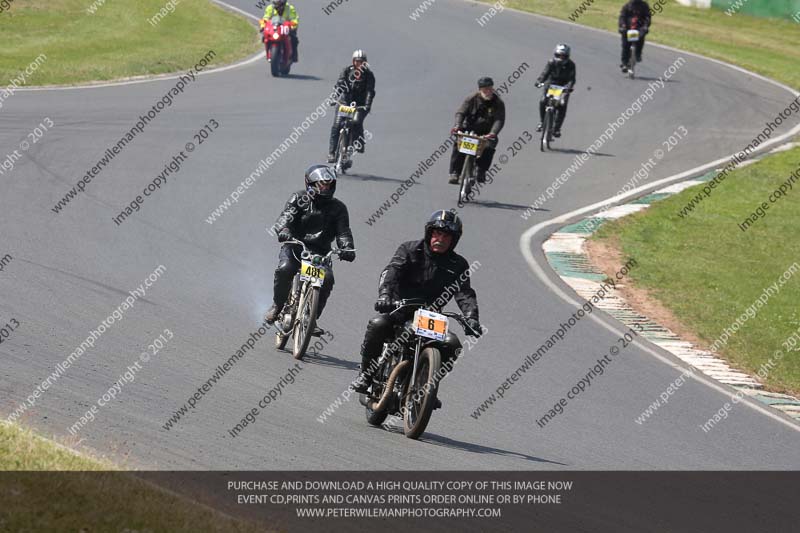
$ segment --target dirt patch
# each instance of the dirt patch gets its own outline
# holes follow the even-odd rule
[[[616,287],[630,307],[642,315],[667,328],[682,339],[690,342],[703,349],[708,350],[709,346],[701,340],[690,328],[686,326],[648,290],[637,286],[631,283],[620,284]],[[585,249],[591,263],[610,278],[613,279],[621,264],[625,263],[618,237],[614,236],[606,239],[587,239]]]

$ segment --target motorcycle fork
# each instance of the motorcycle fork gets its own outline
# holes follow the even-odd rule
[[[418,338],[416,344],[414,358],[414,362],[411,376],[410,387],[413,387],[414,385],[417,372],[419,357],[421,352],[422,346],[422,339]]]

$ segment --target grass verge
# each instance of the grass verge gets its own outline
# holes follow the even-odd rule
[[[124,531],[181,532],[216,531],[254,533],[263,529],[220,514],[204,506],[194,504],[172,493],[164,491],[127,473],[115,471],[112,465],[99,460],[75,454],[16,425],[0,422],[0,472],[0,490],[0,531]]]
[[[594,237],[606,241],[618,237],[623,255],[635,258],[639,265],[630,275],[631,282],[646,289],[704,342],[709,346],[749,308],[768,286],[772,285],[794,264],[798,270],[762,308],[753,308],[753,313],[718,352],[740,369],[756,374],[777,349],[785,353],[764,381],[769,389],[800,395],[800,348],[787,350],[782,345],[800,326],[800,249],[797,245],[797,229],[800,225],[800,181],[795,181],[785,196],[770,202],[769,196],[800,169],[800,148],[794,148],[732,172],[688,218],[681,218],[676,214],[699,190],[695,187],[656,203],[646,210],[603,225]],[[739,226],[748,218],[758,218],[743,231]],[[768,205],[762,216],[756,211],[763,201]]]
[[[673,0],[669,0],[663,7],[662,12],[654,15],[649,40],[707,56],[731,63],[787,84],[796,89],[800,88],[800,33],[798,24],[790,20],[759,18],[743,14],[728,16],[722,11],[684,7]],[[505,6],[566,20],[587,0],[501,0]],[[616,32],[620,8],[624,2],[620,0],[596,0],[574,21],[580,24]],[[619,56],[609,57],[609,68],[617,68]],[[496,5],[497,1],[481,0]],[[649,4],[654,7],[655,1],[650,0]],[[499,24],[496,20],[486,24]]]
[[[216,52],[214,64],[225,64],[253,53],[258,49],[258,33],[244,18],[226,11],[207,0],[173,0],[174,9],[152,26],[150,22],[167,4],[166,0],[15,0],[0,15],[0,33],[3,37],[3,52],[0,56],[0,87],[5,87],[42,54],[47,58],[25,80],[25,85],[73,84],[90,81],[103,81],[137,76],[161,74],[185,70],[193,66],[210,50]],[[96,8],[94,14],[88,11],[89,6]]]

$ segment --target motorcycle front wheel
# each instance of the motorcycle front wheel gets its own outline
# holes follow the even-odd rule
[[[418,439],[425,430],[430,419],[436,400],[438,389],[438,381],[437,374],[441,366],[441,355],[438,349],[431,347],[426,347],[419,356],[417,371],[413,384],[409,381],[404,396],[403,415],[405,436],[411,439]]]
[[[304,357],[316,324],[320,289],[319,287],[311,287],[303,291],[299,303],[293,331],[294,343],[293,355],[295,359],[300,360]]]
[[[461,185],[459,193],[459,204],[464,204],[470,201],[472,186],[473,165],[474,161],[473,156],[466,155],[462,169],[461,176]]]
[[[270,61],[271,75],[274,77],[279,77],[280,75],[282,56],[280,44],[276,42],[270,45]]]

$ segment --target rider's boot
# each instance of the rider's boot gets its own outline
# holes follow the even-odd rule
[[[267,312],[265,316],[265,321],[268,325],[272,325],[277,319],[279,315],[280,311],[276,304],[273,304]]]
[[[362,360],[360,373],[356,380],[351,383],[350,387],[355,393],[367,394],[372,384],[371,366],[373,365],[373,359],[362,355]]]
[[[329,152],[327,158],[327,163],[331,164],[334,163],[335,163],[336,157],[335,153],[331,152]]]
[[[450,174],[448,181],[449,184],[458,184],[459,182],[459,175],[455,174]]]
[[[623,64],[620,65],[620,66],[622,73],[626,73],[628,72],[628,68],[627,65]]]
[[[561,136],[561,132],[560,127],[559,129],[555,129],[553,133],[553,137],[556,138],[560,138]]]
[[[540,132],[543,131],[543,123],[541,122],[537,124],[536,132]]]
[[[477,182],[482,184],[486,182],[486,170],[484,169],[478,168],[476,174],[476,176]]]
[[[434,402],[433,407],[434,410],[442,408],[442,404],[441,400],[437,397]]]

